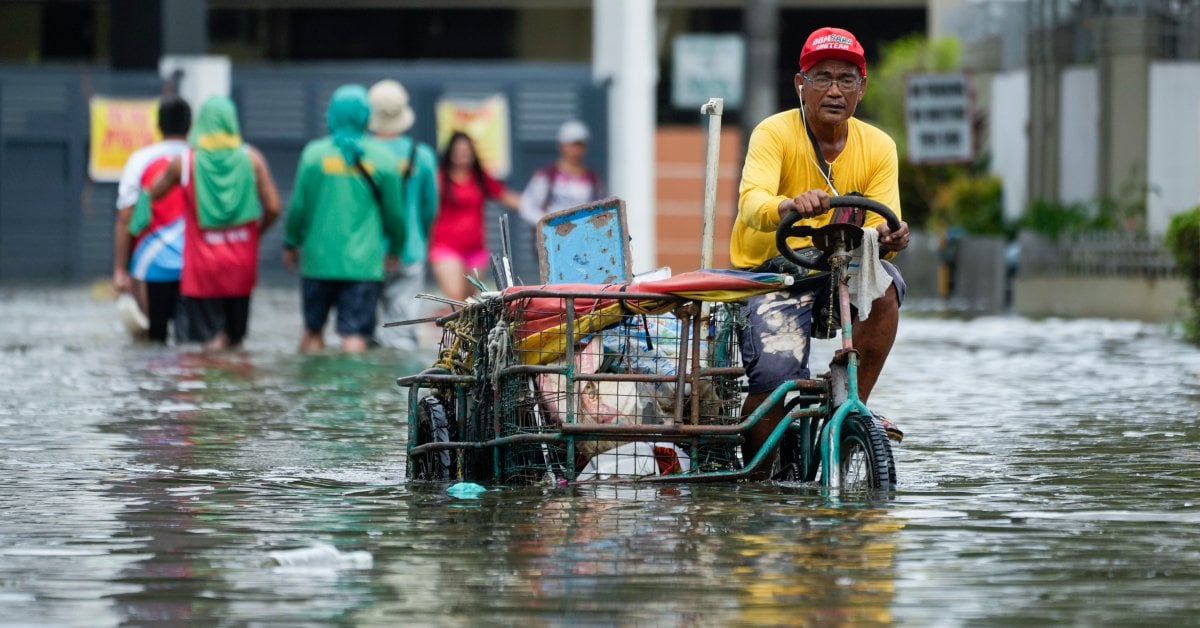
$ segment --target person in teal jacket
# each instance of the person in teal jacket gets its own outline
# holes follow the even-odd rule
[[[308,353],[324,349],[324,328],[332,308],[337,310],[336,329],[346,352],[366,351],[375,330],[378,302],[386,266],[394,268],[405,251],[406,237],[403,196],[397,162],[389,148],[365,133],[370,114],[366,89],[359,85],[343,85],[334,92],[326,115],[330,135],[309,142],[301,153],[284,232],[284,265],[301,275],[304,328],[299,350]]]
[[[398,270],[386,273],[381,300],[384,322],[413,320],[420,317],[419,302],[416,297],[423,289],[426,270],[429,233],[438,208],[437,155],[433,148],[407,134],[416,119],[406,89],[396,80],[386,79],[373,84],[368,93],[371,115],[368,128],[377,138],[391,149],[398,160],[404,198],[406,239]],[[379,329],[376,336],[381,344],[393,348],[411,351],[418,347],[417,325],[406,325]]]

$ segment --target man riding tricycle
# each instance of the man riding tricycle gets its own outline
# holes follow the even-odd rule
[[[732,271],[704,269],[667,278],[640,278],[612,283],[515,286],[488,293],[438,322],[444,333],[436,367],[398,381],[409,390],[409,477],[483,482],[702,481],[771,477],[837,486],[889,490],[897,480],[888,438],[900,439],[900,431],[865,406],[893,340],[905,285],[897,269],[883,259],[907,246],[908,228],[892,210],[899,207],[895,144],[884,133],[851,117],[866,83],[866,67],[859,44],[846,30],[824,28],[813,33],[804,47],[795,83],[801,107],[768,117],[751,134],[739,194],[739,215],[730,240]],[[809,337],[831,337],[839,330],[843,338],[826,374],[811,378],[808,367]],[[862,194],[838,195],[834,182]]]

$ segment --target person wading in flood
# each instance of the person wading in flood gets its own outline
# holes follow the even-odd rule
[[[790,263],[782,266],[774,235],[785,214],[795,210],[802,219],[795,224],[821,227],[831,222],[829,197],[843,193],[859,193],[884,204],[901,217],[896,143],[882,131],[852,117],[867,85],[867,68],[862,46],[851,32],[826,26],[811,33],[802,49],[794,82],[800,108],[777,113],[757,124],[750,137],[739,192],[739,211],[730,242],[731,261],[736,268],[783,272]],[[808,378],[809,339],[814,335],[814,323],[826,323],[826,317],[814,316],[831,305],[821,301],[830,291],[799,282],[795,289],[751,297],[748,306],[749,327],[742,335],[741,348],[749,379],[749,394],[743,406],[743,416],[749,416],[783,381]],[[869,317],[853,322],[853,335],[861,360],[858,386],[864,403],[872,391],[895,338],[905,285],[897,267],[885,261],[883,266],[892,283],[872,304]],[[909,231],[905,222],[897,232],[890,231],[882,217],[870,213],[864,226],[878,230],[880,251],[889,256],[908,247]],[[784,415],[782,403],[759,422],[747,437],[746,458],[752,457]],[[903,438],[898,427],[877,416],[893,441]],[[811,246],[810,238],[796,238],[788,242],[795,249]],[[830,337],[834,330],[821,330],[821,337]]]
[[[189,148],[173,160],[150,188],[151,199],[159,199],[177,184],[183,190],[185,205],[185,248],[180,290],[188,323],[189,341],[202,343],[206,349],[217,350],[239,347],[247,333],[251,296],[257,280],[259,239],[280,214],[280,202],[277,190],[266,161],[259,151],[241,140],[236,107],[228,97],[211,97],[202,105],[189,137]]]

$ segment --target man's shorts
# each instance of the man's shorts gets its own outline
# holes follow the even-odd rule
[[[224,331],[231,347],[240,345],[247,331],[250,306],[250,297],[229,297],[201,298],[182,296],[180,302],[186,322],[186,336],[188,341],[204,343],[213,339],[219,332]]]
[[[339,336],[360,336],[372,339],[376,324],[376,311],[382,283],[375,281],[346,281],[302,278],[302,295],[305,329],[313,333],[323,330],[331,308],[337,308],[336,331]]]
[[[808,363],[814,324],[814,312],[829,312],[828,307],[833,307],[835,324],[837,320],[835,303],[830,303],[828,284],[816,290],[809,288],[773,292],[749,298],[746,310],[749,325],[741,330],[740,341],[743,362],[749,379],[748,392],[753,393],[769,392],[788,380],[810,378]],[[885,271],[892,277],[901,305],[906,291],[906,285],[898,269],[890,262],[882,261]]]

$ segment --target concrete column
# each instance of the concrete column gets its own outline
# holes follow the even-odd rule
[[[207,0],[161,0],[162,48],[163,55],[201,55],[208,53],[207,26]]]
[[[1146,165],[1148,152],[1149,66],[1153,56],[1156,27],[1151,19],[1139,16],[1121,16],[1099,19],[1096,24],[1096,47],[1099,76],[1100,107],[1098,192],[1109,197],[1117,198],[1125,184],[1145,185],[1146,180]]]
[[[109,51],[112,67],[127,69],[153,69],[158,67],[160,57],[166,54],[203,54],[207,52],[207,0],[121,0],[110,3],[111,19]]]
[[[952,29],[948,28],[947,19],[952,15],[962,10],[965,4],[964,0],[926,0],[926,34],[932,40],[953,34]]]
[[[743,137],[748,139],[753,128],[762,120],[777,111],[777,91],[778,45],[779,25],[778,0],[749,0],[744,10],[744,35],[746,40],[745,81],[745,100],[741,118]],[[797,57],[800,51],[796,48]]]
[[[161,29],[162,14],[160,0],[126,0],[110,4],[111,17],[110,36],[110,65],[116,69],[156,69],[162,52]]]
[[[628,225],[632,239],[630,244],[633,272],[638,273],[657,268],[655,185],[656,88],[658,73],[654,0],[609,0],[593,4],[593,53],[594,75],[597,81],[610,81],[608,100],[609,132],[609,190],[625,201]]]
[[[1068,30],[1049,27],[1031,30],[1028,41],[1030,91],[1029,130],[1028,197],[1025,204],[1037,200],[1055,201],[1059,196],[1059,126],[1058,116],[1060,108],[1061,75],[1063,66],[1070,61],[1070,34]]]

